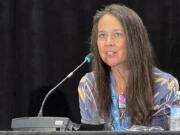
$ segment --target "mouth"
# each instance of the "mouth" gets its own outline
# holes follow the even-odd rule
[[[111,51],[106,51],[105,54],[110,57],[115,56],[117,52]]]

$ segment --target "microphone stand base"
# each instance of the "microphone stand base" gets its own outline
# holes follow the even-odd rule
[[[70,130],[70,132],[73,128],[73,124],[71,120],[69,118],[65,117],[22,117],[18,118],[13,118],[11,124],[11,126],[12,130],[19,131],[65,131]]]

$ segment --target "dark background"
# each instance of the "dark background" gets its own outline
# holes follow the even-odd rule
[[[139,14],[148,30],[152,44],[156,54],[158,67],[172,74],[180,80],[180,0],[106,0],[108,1],[102,0],[0,0],[0,130],[10,130],[11,119],[15,117],[36,116],[43,98],[49,89],[50,89],[54,86],[79,64],[82,62],[89,49],[89,38],[92,25],[92,18],[96,10],[101,8],[110,3],[122,3],[133,9]],[[72,121],[79,123],[80,119],[77,88],[80,79],[85,73],[89,71],[89,66],[85,65],[70,79],[61,85],[49,98],[44,110],[46,116],[63,116],[71,118]]]

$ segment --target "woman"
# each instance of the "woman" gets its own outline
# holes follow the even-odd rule
[[[170,113],[169,107],[172,102],[175,92],[178,88],[178,82],[173,76],[160,70],[155,67],[153,59],[153,53],[146,29],[138,15],[133,10],[121,5],[112,4],[97,12],[94,18],[91,39],[91,50],[94,54],[92,65],[93,72],[86,74],[81,80],[79,84],[78,90],[80,97],[79,101],[80,105],[81,119],[81,123],[91,123],[89,124],[97,123],[98,119],[108,123],[112,124],[113,130],[117,131],[126,130],[133,125],[156,126],[160,126],[167,130],[168,128],[168,117]]]

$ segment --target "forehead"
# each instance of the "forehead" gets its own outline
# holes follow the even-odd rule
[[[119,19],[115,16],[111,14],[105,14],[105,15],[101,17],[98,23],[98,31],[114,30],[115,29],[123,30],[123,27]]]

